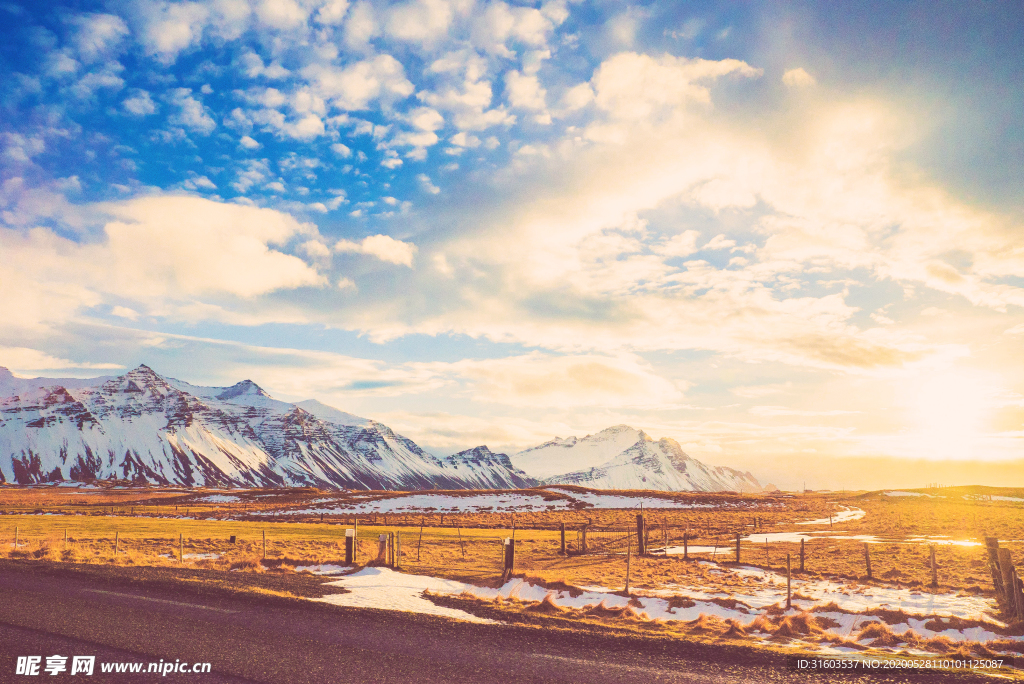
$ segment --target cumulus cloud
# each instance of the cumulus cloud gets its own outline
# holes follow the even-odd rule
[[[801,67],[788,70],[784,73],[782,79],[784,84],[792,88],[802,88],[812,86],[816,84],[816,79],[804,69]]]
[[[0,346],[0,365],[14,372],[21,372],[45,370],[82,369],[119,369],[124,366],[111,363],[78,362],[53,356],[44,352],[34,349],[22,347],[10,347]]]
[[[365,110],[373,101],[387,105],[410,96],[414,91],[414,86],[405,76],[404,68],[398,60],[387,54],[381,54],[369,59],[360,61],[341,68],[319,64],[311,65],[304,70],[304,75],[312,83],[318,94],[331,102],[335,107],[345,110]]]
[[[342,239],[335,244],[334,249],[339,252],[352,252],[370,255],[389,263],[407,266],[411,268],[417,249],[416,245],[398,240],[386,235],[380,235],[369,236],[358,242]]]
[[[136,89],[132,91],[131,96],[125,99],[122,103],[123,108],[129,113],[136,116],[144,116],[156,113],[157,107],[149,92],[141,89]]]
[[[209,110],[197,99],[191,95],[191,89],[185,88],[175,88],[168,93],[168,101],[179,110],[168,118],[170,123],[181,126],[191,131],[206,135],[212,132],[216,127],[216,123],[210,115]]]
[[[324,286],[326,281],[317,270],[298,257],[282,251],[294,238],[315,236],[316,229],[280,212],[184,196],[158,196],[93,206],[88,210],[112,217],[94,240],[81,242],[61,237],[49,229],[37,228],[26,233],[0,228],[0,247],[5,255],[5,278],[0,284],[0,313],[11,326],[31,327],[63,320],[82,309],[99,305],[108,296],[139,302],[141,307],[167,315],[186,302],[193,307],[202,299],[251,298],[277,290]]]

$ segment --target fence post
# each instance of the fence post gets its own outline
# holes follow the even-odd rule
[[[865,541],[864,548],[864,552],[866,567],[867,575],[867,579],[872,579],[872,574],[870,556],[869,545]]]
[[[355,544],[355,531],[352,529],[347,529],[345,539],[345,559],[346,565],[353,565],[355,558],[354,550]]]
[[[1015,611],[1016,605],[1014,594],[1015,583],[1013,580],[1013,575],[1014,569],[1012,563],[1012,558],[1010,550],[1006,548],[999,548],[998,552],[999,566],[1005,594],[1005,601],[1006,607],[1004,612],[1008,615],[1013,615]]]
[[[458,527],[457,530],[459,538],[461,548],[462,552],[462,556],[465,560],[466,555],[464,542],[461,536],[461,527]],[[564,532],[563,534],[563,550],[564,548]]]
[[[791,568],[791,555],[787,553],[787,594],[786,607],[788,611],[792,607],[791,598],[792,593],[791,588],[792,573]]]
[[[636,516],[637,525],[638,547],[638,555],[642,556],[646,554],[646,529],[644,515],[641,513]]]
[[[421,561],[420,560],[420,551],[422,542],[424,523],[425,525],[425,518],[421,516],[421,527],[418,541],[417,550],[417,562]]]
[[[262,532],[263,560],[267,559],[267,548],[266,533],[264,529]]]
[[[19,529],[16,525],[15,529],[15,533],[14,548],[17,549],[19,544]]]
[[[1005,605],[1007,593],[1004,590],[1001,573],[999,569],[999,562],[998,553],[999,549],[998,542],[996,538],[986,536],[985,539],[987,556],[989,561],[990,571],[992,578],[994,590],[998,601],[1001,606]]]
[[[627,538],[627,559],[626,570],[625,593],[628,597],[629,593],[630,567],[632,543],[632,535],[630,534]]]
[[[179,532],[179,563],[183,563],[183,534]],[[265,558],[265,553],[264,556]]]
[[[115,559],[119,549],[119,531],[115,531],[115,546],[114,553]]]
[[[587,531],[588,525],[583,525],[582,529],[581,544],[581,553],[585,554],[588,552],[587,543]]]
[[[684,555],[684,561],[689,561],[688,554],[688,532],[685,532],[683,537]]]
[[[931,587],[935,588],[938,587],[937,572],[936,558],[934,545],[930,545],[930,557],[931,579]]]
[[[560,554],[564,556],[566,553],[565,530],[565,525],[564,521],[560,523]]]
[[[401,540],[400,531],[394,531],[394,567],[401,567]]]
[[[353,563],[358,561],[358,516],[354,516],[353,525]]]
[[[741,560],[741,535],[737,532],[735,542],[735,561],[738,565]]]
[[[68,538],[68,532],[67,528],[65,528],[64,533],[64,546],[65,550],[67,548]]]
[[[805,539],[801,537],[800,544],[800,569],[801,573],[804,572],[805,566]]]
[[[1017,618],[1020,621],[1024,621],[1024,584],[1017,575],[1017,570],[1014,570],[1014,601],[1017,605]]]

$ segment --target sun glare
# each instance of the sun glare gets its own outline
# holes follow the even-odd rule
[[[907,388],[906,399],[910,415],[908,428],[922,457],[966,459],[981,458],[982,442],[992,410],[992,399],[997,389],[982,376],[968,371],[951,371],[929,376]]]

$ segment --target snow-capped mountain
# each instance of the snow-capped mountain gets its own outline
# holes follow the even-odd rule
[[[671,491],[724,491],[761,492],[761,486],[751,474],[724,467],[709,466],[688,456],[676,441],[666,438],[656,441],[641,431],[622,424],[582,438],[555,439],[539,446],[519,452],[511,457],[511,463],[528,474],[544,480],[544,484],[572,484],[601,489],[649,489]]]
[[[490,451],[487,446],[479,446],[442,459],[445,464],[454,470],[467,481],[476,481],[479,489],[526,488],[538,485],[538,481],[512,465],[509,456],[503,453],[495,453]]]
[[[275,400],[248,379],[230,387],[202,387],[159,375],[144,364],[122,376],[83,380],[21,379],[0,368],[0,397],[0,481],[21,483],[115,478],[143,482],[197,486],[311,486],[358,489],[409,489],[502,487],[532,483],[499,457],[438,459],[384,425],[311,401],[299,405]]]

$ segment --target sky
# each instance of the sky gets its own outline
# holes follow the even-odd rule
[[[1024,10],[1018,2],[773,3],[426,0],[393,3],[338,0],[109,1],[0,3],[0,364],[25,377],[117,375],[141,363],[194,384],[229,385],[248,377],[282,400],[318,400],[383,422],[439,456],[481,444],[507,452],[624,423],[680,442],[690,455],[710,463],[741,468],[785,488],[847,488],[977,483],[1024,486],[1024,52]]]

